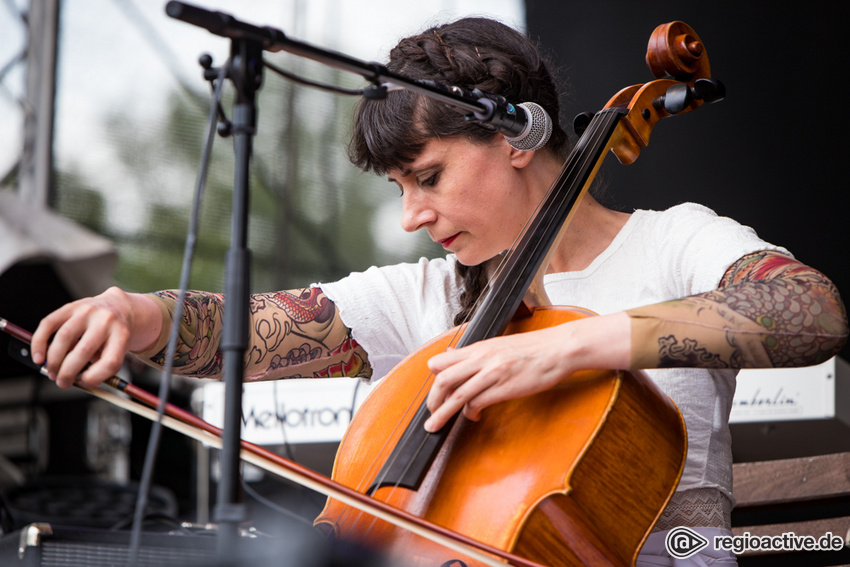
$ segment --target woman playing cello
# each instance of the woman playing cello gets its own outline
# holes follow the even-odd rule
[[[494,338],[436,355],[428,363],[436,378],[426,401],[431,414],[424,427],[438,431],[455,412],[475,421],[491,405],[554,388],[582,369],[647,369],[652,380],[678,405],[687,426],[688,452],[679,487],[638,557],[638,565],[672,565],[663,545],[665,530],[686,525],[707,536],[729,533],[731,507],[731,451],[728,421],[738,368],[804,366],[821,362],[838,353],[847,337],[847,317],[835,286],[823,274],[795,260],[787,250],[761,240],[753,230],[689,202],[661,211],[614,212],[588,196],[582,200],[548,264],[544,288],[554,304],[579,305],[600,314],[537,331]],[[402,227],[408,231],[424,230],[448,255],[412,264],[370,268],[335,282],[314,284],[306,289],[253,294],[251,302],[251,347],[245,358],[246,380],[267,380],[343,373],[376,380],[417,347],[467,318],[503,251],[508,250],[555,178],[570,148],[567,135],[557,123],[559,91],[538,50],[525,36],[492,20],[472,18],[441,25],[400,41],[390,54],[389,69],[404,76],[493,93],[510,101],[538,103],[556,121],[548,145],[534,152],[514,149],[501,134],[410,91],[391,91],[386,99],[364,101],[358,108],[350,152],[354,164],[383,176],[399,188],[403,204]],[[115,374],[128,351],[150,364],[162,365],[175,293],[130,294],[113,287],[100,295],[68,304],[43,319],[32,341],[33,361],[46,364],[51,378],[61,387],[97,384]],[[211,379],[222,373],[217,349],[225,298],[215,293],[191,292],[185,302],[175,372]],[[709,547],[700,552],[703,563],[735,563],[735,558]]]

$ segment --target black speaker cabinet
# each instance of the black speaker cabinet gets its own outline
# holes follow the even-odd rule
[[[391,567],[381,555],[360,546],[327,540],[315,530],[310,535],[297,529],[275,534],[264,534],[248,531],[239,538],[235,560],[223,561],[218,552],[218,540],[214,531],[192,532],[175,526],[176,532],[143,532],[135,562],[137,567]],[[61,526],[48,523],[34,523],[0,537],[0,567],[126,567],[129,563],[131,532],[94,528]]]
[[[120,532],[98,529],[56,526],[46,523],[33,523],[17,531],[4,535],[0,541],[0,565],[28,567],[42,566],[83,567],[105,567],[129,565],[130,533],[125,531]],[[142,536],[136,563],[137,567],[182,566],[187,567],[216,565],[216,540],[213,536],[190,535],[176,535],[161,533],[146,533]]]

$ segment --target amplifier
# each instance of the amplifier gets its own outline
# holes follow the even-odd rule
[[[17,531],[4,535],[0,540],[0,565],[28,567],[44,566],[105,567],[129,565],[130,532],[57,526],[47,523],[33,523]],[[216,564],[216,542],[213,536],[187,535],[174,535],[162,533],[146,533],[142,536],[136,563],[137,567],[175,566],[179,565],[187,567]]]
[[[218,553],[218,541],[214,530],[192,531],[186,530],[171,532],[146,532],[141,535],[135,567],[364,567],[389,567],[382,556],[362,547],[340,541],[332,542],[313,529],[309,535],[299,530],[291,530],[276,537],[254,531],[243,532],[238,539],[239,548],[233,561],[224,561]],[[34,523],[0,537],[0,567],[126,567],[129,563],[131,532],[54,525],[49,523]]]

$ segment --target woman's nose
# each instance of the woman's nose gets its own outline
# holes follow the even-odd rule
[[[426,226],[430,223],[436,220],[436,214],[433,208],[423,199],[414,197],[410,191],[406,191],[402,198],[403,200],[403,209],[401,223],[402,228],[408,232],[414,232]]]

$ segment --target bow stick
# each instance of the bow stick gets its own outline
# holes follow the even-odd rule
[[[487,565],[502,567],[507,564],[525,567],[544,567],[537,563],[506,552],[431,523],[423,519],[363,495],[320,474],[250,442],[242,440],[240,455],[243,460],[281,477],[311,489],[454,550],[474,558]],[[125,398],[112,391],[99,387],[92,388],[84,386],[77,382],[74,386],[92,395],[152,421],[157,421],[160,417],[155,408],[160,405],[160,398],[118,377],[114,376],[103,383],[115,390],[122,392],[133,400]],[[166,403],[162,421],[163,425],[200,442],[216,448],[222,448],[221,429],[170,403]],[[0,330],[27,345],[31,343],[32,333],[0,317]],[[43,375],[48,376],[47,368],[30,362],[29,366],[36,368]]]

